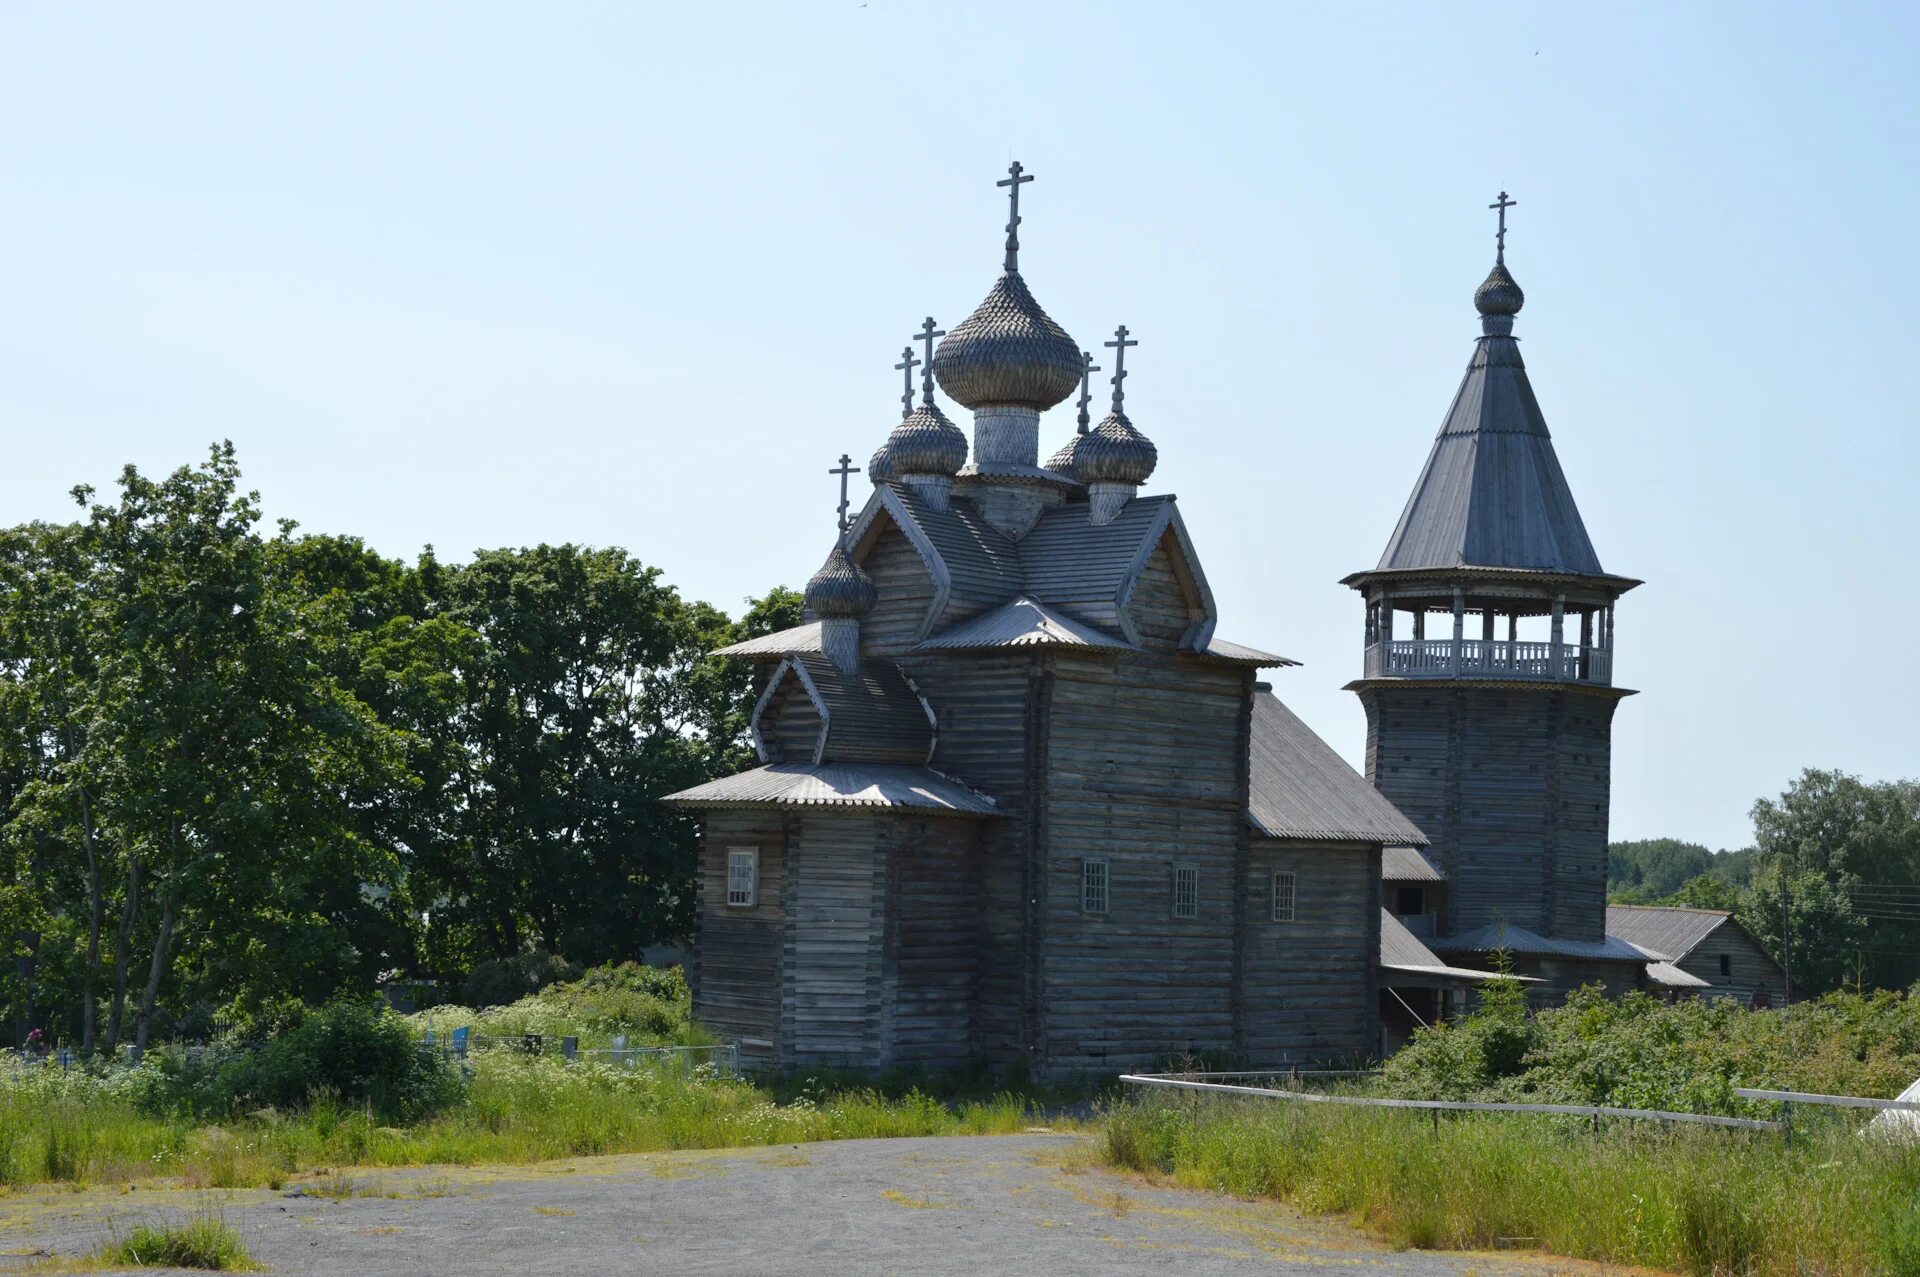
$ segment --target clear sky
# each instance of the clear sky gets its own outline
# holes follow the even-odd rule
[[[1361,605],[1337,579],[1377,561],[1478,333],[1469,297],[1491,262],[1494,194],[1514,193],[1508,260],[1529,298],[1516,330],[1592,538],[1608,570],[1647,579],[1620,608],[1618,681],[1640,689],[1615,719],[1613,832],[1744,845],[1749,805],[1812,764],[1886,777],[1920,773],[1914,340],[1920,304],[1920,21],[1913,6],[1033,4],[834,0],[783,4],[6,5],[0,18],[0,519],[66,518],[73,483],[109,484],[123,462],[165,471],[230,437],[271,515],[362,536],[389,555],[565,540],[627,546],[690,594],[729,608],[779,582],[799,586],[831,544],[834,456],[866,457],[896,418],[896,354],[924,315],[961,320],[998,273],[1007,160],[1026,163],[1022,266],[1038,297],[1084,346],[1131,326],[1128,409],[1162,454],[1151,490],[1177,492],[1232,637],[1306,662],[1274,676],[1280,694],[1351,759],[1360,757]],[[1043,452],[1072,430],[1070,405],[1043,419]]]

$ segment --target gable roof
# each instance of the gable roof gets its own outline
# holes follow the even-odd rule
[[[918,645],[921,650],[963,649],[1039,646],[1068,646],[1133,651],[1135,646],[1067,616],[1024,594],[1007,604],[939,633]]]
[[[799,682],[821,719],[821,730],[812,763],[855,762],[923,764],[931,758],[935,729],[932,711],[897,666],[881,661],[865,661],[852,673],[843,672],[822,654],[788,654],[763,691],[752,716],[752,730],[758,752],[764,760],[769,756],[760,734],[761,719],[789,679]]]
[[[1625,939],[1667,961],[1678,962],[1731,918],[1727,912],[1692,908],[1608,905],[1606,913],[1606,931]]]
[[[1251,732],[1248,818],[1256,832],[1267,837],[1425,845],[1428,840],[1418,828],[1271,693],[1259,693],[1253,698]]]
[[[1424,467],[1376,571],[1476,566],[1600,576],[1604,574],[1562,470],[1514,337],[1492,334],[1481,337]]]
[[[753,769],[668,795],[665,802],[692,809],[785,806],[880,808],[902,809],[919,813],[980,817],[999,815],[994,799],[928,768],[872,763],[837,763],[833,764],[776,764]]]
[[[1710,982],[1685,971],[1678,966],[1668,962],[1658,961],[1649,963],[1646,969],[1650,981],[1664,987],[1678,989],[1695,989],[1712,987]]]

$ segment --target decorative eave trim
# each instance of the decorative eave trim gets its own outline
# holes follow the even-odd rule
[[[1180,647],[1190,649],[1211,638],[1218,616],[1212,593],[1174,498],[1170,496],[1161,505],[1160,511],[1149,525],[1134,558],[1123,575],[1113,604],[1117,624],[1128,641],[1136,646],[1145,646],[1128,613],[1128,606],[1147,564],[1166,536],[1171,533],[1178,551],[1175,561],[1175,574],[1184,576],[1196,595],[1201,616],[1193,620],[1182,637]]]
[[[1362,591],[1373,583],[1390,584],[1419,581],[1485,580],[1500,581],[1530,580],[1545,584],[1586,585],[1623,594],[1644,583],[1641,579],[1605,574],[1584,574],[1546,569],[1461,565],[1415,568],[1374,569],[1353,573],[1340,579],[1340,584]]]
[[[930,732],[929,744],[924,762],[930,768],[939,743],[939,730],[938,719],[931,704],[905,669],[897,665],[895,667],[919,703],[929,722]]]
[[[1345,684],[1342,690],[1357,692],[1387,687],[1400,688],[1428,687],[1433,688],[1468,687],[1483,688],[1511,688],[1548,691],[1563,691],[1618,700],[1638,694],[1637,690],[1597,684],[1514,678],[1477,678],[1409,677],[1405,678],[1360,678]]]

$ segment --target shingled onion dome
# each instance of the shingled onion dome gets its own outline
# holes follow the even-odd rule
[[[1525,299],[1523,292],[1501,259],[1497,259],[1488,276],[1475,292],[1474,299],[1475,306],[1482,318],[1483,331],[1491,335],[1507,335],[1511,333],[1512,317],[1522,309]]]
[[[946,394],[974,414],[973,460],[983,474],[1038,470],[1038,415],[1071,395],[1082,372],[1078,345],[1038,304],[1018,270],[1019,186],[1033,180],[1016,161],[1000,185],[1009,188],[1010,208],[1003,272],[985,298],[965,320],[947,333],[932,357],[931,371]]]
[[[1076,477],[1076,457],[1079,441],[1085,437],[1083,432],[1071,436],[1045,463],[1044,468],[1055,473],[1069,477]]]
[[[890,437],[872,456],[866,469],[871,482],[877,487],[893,481],[898,478],[889,453]]]
[[[884,448],[888,462],[897,477],[911,486],[935,509],[945,509],[953,477],[967,462],[969,444],[964,433],[933,402],[923,402],[895,427]]]
[[[835,666],[849,672],[857,667],[859,658],[859,623],[872,609],[877,601],[877,590],[871,578],[850,558],[843,534],[823,565],[808,581],[804,591],[804,600],[807,610],[822,622],[822,648]]]
[[[1139,344],[1129,339],[1127,327],[1121,325],[1107,346],[1116,349],[1116,365],[1112,383],[1114,387],[1111,411],[1097,426],[1075,440],[1073,447],[1074,476],[1088,486],[1091,518],[1096,525],[1110,522],[1152,474],[1157,466],[1157,447],[1133,425],[1124,412],[1125,349]]]
[[[1089,431],[1090,378],[1091,372],[1100,370],[1093,364],[1091,351],[1081,351],[1080,395],[1077,403],[1076,432],[1046,462],[1045,469],[1069,478],[1076,477],[1076,458],[1079,445]]]

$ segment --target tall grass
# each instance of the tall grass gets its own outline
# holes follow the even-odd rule
[[[1581,1119],[1485,1114],[1444,1115],[1438,1123],[1426,1112],[1183,1097],[1124,1104],[1110,1114],[1100,1140],[1105,1161],[1120,1168],[1167,1174],[1184,1185],[1284,1201],[1311,1213],[1340,1215],[1404,1247],[1470,1249],[1515,1246],[1578,1258],[1706,1275],[1920,1274],[1920,1148],[1862,1138],[1840,1120],[1801,1133],[1790,1150],[1778,1134],[1612,1122],[1597,1134]]]
[[[648,1068],[622,1068],[494,1051],[478,1057],[462,1098],[442,1113],[406,1126],[383,1125],[366,1106],[347,1105],[323,1095],[296,1112],[262,1110],[216,1123],[151,1112],[135,1101],[131,1084],[81,1074],[0,1078],[0,1185],[45,1182],[115,1183],[163,1177],[202,1187],[278,1186],[295,1173],[325,1167],[528,1162],[573,1156],[873,1137],[1015,1132],[1031,1121],[1027,1100],[1008,1094],[951,1107],[919,1091],[891,1098],[867,1089],[802,1094],[783,1103],[752,1084]]]
[[[259,1268],[238,1235],[216,1210],[204,1206],[182,1223],[136,1227],[127,1237],[113,1239],[99,1252],[99,1262],[118,1267],[155,1267],[196,1269],[218,1271],[254,1271]]]

